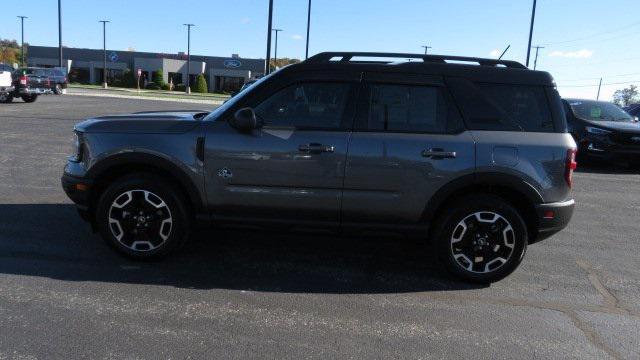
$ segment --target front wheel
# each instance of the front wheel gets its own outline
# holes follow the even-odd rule
[[[53,90],[54,94],[59,95],[63,94],[62,93],[62,86],[60,84],[56,84],[55,88]]]
[[[13,96],[10,94],[0,94],[0,103],[11,103],[13,99]]]
[[[32,103],[36,101],[38,96],[39,95],[34,94],[32,95],[24,95],[21,97],[24,102],[28,103]]]
[[[116,180],[104,191],[97,204],[96,221],[100,234],[106,242],[121,254],[134,259],[147,259],[163,257],[183,245],[189,236],[190,224],[187,208],[180,195],[171,184],[146,174],[136,174]]]
[[[514,207],[499,197],[491,195],[475,195],[467,197],[447,206],[447,213],[441,217],[434,234],[439,256],[450,272],[464,280],[475,282],[488,283],[498,281],[512,273],[520,264],[525,254],[528,241],[528,234],[526,225],[522,217]]]

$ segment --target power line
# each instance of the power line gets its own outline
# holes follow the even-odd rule
[[[605,85],[614,85],[629,84],[640,83],[640,79],[635,81],[616,82],[608,83],[602,83],[603,87]],[[585,87],[596,87],[599,85],[597,84],[593,84],[591,85],[556,85],[559,87],[570,87],[574,88]]]
[[[591,35],[573,39],[555,42],[543,43],[543,44],[548,46],[562,44],[587,40],[589,40],[595,37],[612,33],[627,29],[635,26],[640,25],[640,22],[635,22],[615,29],[597,33],[595,33]]]
[[[570,79],[557,80],[555,81],[565,82],[584,81],[593,80],[597,80],[601,78],[599,77],[594,77],[590,78]],[[605,78],[617,77],[621,77],[635,75],[639,75],[640,73],[640,72],[637,72],[633,73],[622,74],[612,75],[608,75],[602,76]]]

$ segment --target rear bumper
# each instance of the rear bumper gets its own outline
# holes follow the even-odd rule
[[[37,95],[52,94],[52,90],[51,89],[41,88],[19,88],[17,92],[21,95]]]
[[[0,88],[0,94],[4,93],[4,94],[13,92],[16,89],[12,86],[4,87],[5,86],[1,87]]]
[[[533,242],[541,241],[555,234],[565,228],[569,223],[573,214],[575,206],[575,201],[573,199],[562,202],[548,203],[536,205],[536,211],[538,219],[538,235]]]

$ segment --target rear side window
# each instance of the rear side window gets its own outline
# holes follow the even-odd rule
[[[387,84],[371,84],[369,93],[367,130],[373,130],[442,133],[446,131],[447,123],[447,110],[444,97],[439,87]]]
[[[516,131],[535,132],[555,132],[554,122],[544,87],[523,85],[483,83],[473,84],[467,81],[456,80],[451,82],[451,87],[462,110],[468,128],[474,130]]]

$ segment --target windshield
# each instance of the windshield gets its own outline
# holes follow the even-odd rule
[[[224,113],[228,109],[234,106],[245,94],[254,89],[259,85],[271,77],[275,72],[261,78],[252,84],[252,86],[249,86],[243,89],[236,95],[231,98],[225,102],[220,106],[212,111],[204,120],[206,121],[215,119],[218,115]]]
[[[593,121],[615,121],[628,122],[633,121],[633,118],[626,112],[614,104],[608,102],[579,100],[581,101],[570,101],[569,103],[576,117],[586,120]]]
[[[44,69],[28,68],[22,68],[17,70],[18,75],[28,75],[43,76],[47,76],[45,71]]]

